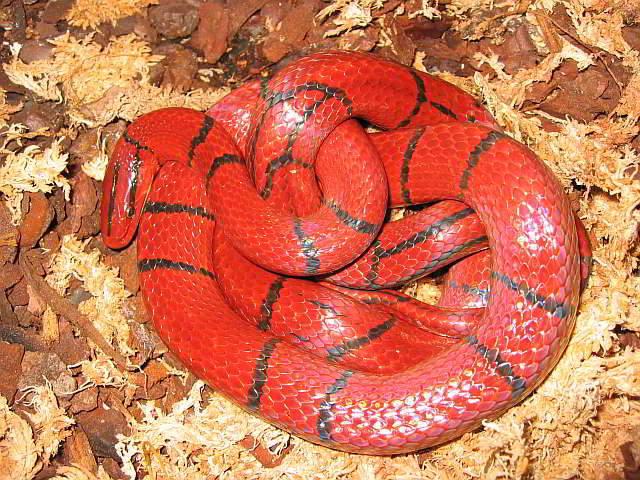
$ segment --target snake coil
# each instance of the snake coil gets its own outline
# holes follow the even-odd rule
[[[553,368],[567,344],[574,325],[584,260],[590,253],[585,234],[555,176],[529,149],[500,132],[492,118],[472,97],[447,82],[372,55],[337,51],[314,54],[291,63],[274,77],[239,88],[205,113],[173,107],[145,114],[130,125],[113,151],[105,177],[101,217],[105,244],[116,249],[129,243],[138,229],[138,263],[144,301],[159,335],[192,371],[248,411],[313,442],[347,451],[382,455],[413,451],[452,439],[505,411],[527,395]],[[452,267],[440,306],[428,306],[390,289],[488,247],[491,255],[482,252]],[[445,200],[399,222],[384,223],[387,207],[436,201]],[[383,132],[366,135],[356,117],[382,128]]]

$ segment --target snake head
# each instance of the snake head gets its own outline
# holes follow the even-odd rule
[[[101,231],[105,244],[110,248],[122,248],[130,243],[136,232],[147,197],[152,183],[159,166],[152,151],[135,140],[125,132],[118,142],[108,164],[103,183],[103,199],[101,205]]]

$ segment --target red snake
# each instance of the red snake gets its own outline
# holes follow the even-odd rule
[[[568,201],[553,173],[527,148],[500,132],[490,115],[470,96],[445,81],[372,55],[343,52],[317,53],[290,63],[274,77],[240,87],[205,114],[173,107],[145,114],[130,125],[114,149],[105,175],[101,228],[107,246],[123,248],[138,231],[138,263],[144,302],[161,337],[192,372],[248,411],[305,439],[341,450],[374,454],[392,454],[417,450],[450,440],[499,415],[529,394],[553,368],[567,344],[575,322],[580,289],[590,251],[582,225],[575,220]],[[463,260],[450,269],[440,307],[426,305],[388,289],[413,280],[489,245],[490,253]],[[444,200],[401,221],[384,224],[387,207]],[[368,136],[354,117],[385,130]]]

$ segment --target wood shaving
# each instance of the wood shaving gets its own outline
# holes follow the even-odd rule
[[[373,21],[372,10],[383,7],[383,0],[338,0],[331,3],[317,14],[317,19],[321,21],[338,12],[338,16],[331,21],[338,27],[325,32],[324,37],[336,36],[358,27],[365,27]]]
[[[50,385],[31,387],[25,391],[22,398],[29,396],[29,401],[23,404],[34,409],[34,413],[24,412],[34,429],[24,420],[9,410],[6,399],[0,395],[0,472],[11,472],[11,478],[30,480],[55,456],[63,440],[71,434],[70,427],[75,423],[58,404],[56,397]]]
[[[129,389],[132,395],[135,387],[129,384],[128,374],[118,369],[113,360],[109,358],[101,352],[97,352],[92,359],[81,361],[73,367],[79,367],[86,382],[81,388],[84,389],[96,386],[105,386]]]
[[[111,480],[111,477],[106,473],[101,464],[99,467],[98,476],[78,466],[62,466],[56,468],[56,475],[50,478],[50,480]]]
[[[59,251],[51,257],[50,267],[51,273],[44,279],[59,293],[63,296],[70,284],[71,278],[75,278],[83,282],[84,287],[93,297],[79,304],[79,310],[93,320],[94,324],[103,336],[109,341],[113,341],[119,351],[126,355],[131,355],[135,353],[128,344],[129,330],[128,323],[122,312],[125,300],[131,295],[124,287],[124,282],[118,275],[118,269],[114,267],[108,267],[101,262],[101,253],[97,248],[85,253],[86,247],[91,240],[79,241],[72,235],[63,236]]]
[[[43,150],[36,145],[23,146],[24,140],[44,136],[51,136],[45,129],[30,133],[24,125],[12,125],[0,134],[1,143],[0,150],[0,155],[4,155],[4,161],[0,166],[0,190],[11,213],[13,225],[19,225],[22,213],[21,204],[24,192],[52,192],[55,187],[62,188],[68,202],[71,188],[68,181],[62,174],[66,168],[68,159],[68,153],[63,153],[61,145],[63,139],[55,139],[50,147]],[[16,150],[10,149],[9,145],[14,142],[20,147]]]
[[[437,5],[438,4],[437,0],[434,3],[430,0],[422,0],[420,9],[412,12],[408,12],[407,16],[409,19],[414,18],[420,15],[430,20],[437,19],[441,18],[441,13],[433,4]]]
[[[98,134],[98,153],[95,157],[87,159],[81,166],[82,171],[89,177],[99,181],[103,180],[109,157],[106,151],[107,138],[101,138]]]
[[[470,14],[474,11],[485,11],[491,8],[502,8],[506,6],[514,6],[514,2],[510,0],[496,2],[495,0],[453,0],[447,3],[446,4],[447,13],[455,17],[471,16]]]
[[[491,54],[476,57],[477,62],[493,70],[494,76],[477,74],[470,80],[446,75],[442,77],[481,97],[508,134],[529,146],[553,170],[568,193],[575,193],[578,215],[588,227],[594,244],[594,272],[583,295],[573,338],[556,368],[532,396],[480,430],[421,455],[404,455],[391,458],[351,455],[326,449],[291,436],[247,414],[217,394],[202,400],[202,382],[197,382],[187,397],[166,413],[151,401],[139,403],[142,419],[129,418],[132,434],[119,439],[118,447],[128,478],[214,478],[317,479],[516,478],[615,478],[621,471],[620,446],[640,439],[640,354],[635,348],[620,346],[619,329],[640,332],[639,224],[640,184],[628,173],[640,171],[640,162],[630,143],[640,132],[636,124],[640,114],[640,59],[622,36],[622,26],[637,17],[633,2],[594,0],[452,0],[441,3],[465,37],[499,42],[513,19],[522,16],[532,26],[535,45],[545,58],[535,66],[509,75],[500,57]],[[146,43],[132,35],[112,40],[103,48],[90,35],[79,40],[67,34],[53,40],[53,59],[23,64],[15,47],[5,70],[10,79],[45,99],[65,102],[76,126],[102,126],[118,118],[130,121],[148,111],[167,106],[184,106],[204,110],[229,90],[198,90],[182,94],[148,84],[150,68],[159,62]],[[580,70],[598,62],[598,49],[616,56],[632,74],[611,117],[583,123],[533,110],[521,111],[528,86],[547,81],[562,63],[575,60]],[[131,354],[127,347],[128,325],[121,309],[129,294],[117,278],[117,272],[102,265],[98,251],[85,252],[87,244],[66,236],[61,251],[55,256],[49,281],[61,291],[67,290],[71,277],[80,278],[94,297],[81,306],[124,353]],[[0,466],[9,461],[16,478],[31,479],[55,452],[70,423],[51,401],[38,400],[51,414],[35,413],[36,440],[26,422],[10,411],[0,396],[0,447]],[[70,189],[62,174],[67,153],[20,149],[11,153],[3,143],[5,162],[0,169],[0,191],[10,199],[28,188]],[[370,25],[383,0],[335,0],[318,14],[319,21],[336,14],[330,36]],[[94,27],[103,22],[111,22],[151,2],[117,2],[104,9],[97,0],[76,2],[68,18],[76,25]],[[108,385],[126,389],[125,398],[131,399],[136,386],[101,353],[79,365],[88,385]],[[547,47],[538,20],[558,6],[564,7],[577,34],[571,43],[561,36],[557,49]],[[248,434],[277,451],[293,444],[294,448],[276,468],[264,468],[239,442]],[[42,134],[12,126],[1,135],[16,141]],[[82,167],[94,178],[101,178],[105,155]],[[424,1],[412,15],[435,15],[436,2]],[[16,107],[7,107],[4,93],[0,91],[0,125]],[[30,170],[48,172],[25,181],[15,179],[19,169]],[[83,472],[59,469],[60,478],[95,478]],[[555,122],[558,132],[543,130],[543,120]],[[429,283],[422,294],[437,299],[435,287]],[[423,53],[417,52],[414,67],[424,70]],[[8,170],[12,154],[23,159]],[[384,40],[392,50],[394,41],[388,36]],[[39,440],[45,431],[49,440]]]
[[[90,28],[94,29],[102,23],[110,23],[114,26],[118,19],[139,13],[147,6],[159,3],[159,0],[75,0],[71,8],[66,17],[71,25],[80,27],[84,29]]]
[[[11,411],[8,406],[7,401],[3,396],[0,396],[0,471],[5,472],[11,472],[13,478],[20,480],[31,480],[42,467],[42,463],[38,457],[39,453],[34,441],[32,430],[28,423],[19,416]]]
[[[11,105],[7,104],[6,95],[6,91],[0,88],[0,128],[8,127],[7,121],[11,115],[19,111],[23,108],[23,104]]]
[[[518,122],[522,115],[517,110],[521,107],[526,97],[527,88],[538,82],[549,82],[554,71],[567,59],[575,60],[579,71],[583,70],[595,63],[592,56],[577,48],[567,41],[562,39],[562,48],[559,52],[547,55],[536,67],[526,70],[522,70],[513,75],[509,75],[504,72],[504,66],[496,55],[489,56],[479,53],[474,56],[479,67],[487,63],[495,72],[498,78],[490,83],[494,93],[491,97],[491,102],[500,123],[509,127],[515,126]],[[476,84],[485,83],[479,78],[480,74],[476,74]],[[501,105],[509,106],[497,108]],[[511,115],[516,117],[507,118]],[[516,139],[523,141],[520,137]]]
[[[122,437],[116,447],[124,461],[124,470],[132,479],[136,478],[136,468],[134,462],[143,461],[146,471],[168,478],[177,479],[202,478],[207,475],[217,477],[225,473],[227,461],[240,455],[247,456],[246,450],[238,444],[250,431],[254,437],[265,444],[273,451],[281,450],[290,439],[289,435],[243,412],[236,407],[231,407],[225,399],[216,394],[203,408],[201,394],[205,384],[201,381],[197,381],[186,398],[174,404],[171,412],[166,414],[151,401],[138,403],[144,417],[140,422],[130,419],[131,435],[126,438]],[[210,457],[210,452],[214,452],[214,456]]]
[[[165,57],[151,54],[149,45],[132,34],[112,39],[104,48],[93,40],[92,33],[78,40],[68,33],[48,41],[54,46],[52,59],[36,61],[26,64],[19,59],[17,50],[9,63],[4,65],[4,69],[13,82],[22,85],[45,99],[66,102],[69,107],[68,114],[76,123],[92,127],[105,125],[116,118],[122,118],[130,121],[143,113],[167,106],[181,106],[203,110],[229,92],[228,88],[212,90],[196,90],[183,95],[170,89],[155,87],[149,84],[150,69]]]
[[[11,81],[16,84],[23,86],[43,99],[52,100],[62,102],[62,93],[58,87],[55,75],[48,73],[53,69],[45,67],[47,60],[41,60],[32,62],[28,65],[21,61],[18,56],[22,45],[13,45],[11,49],[12,57],[11,62],[3,64],[3,69]]]
[[[24,402],[26,406],[31,407],[35,410],[35,413],[24,412],[34,426],[37,433],[35,446],[42,461],[46,466],[55,455],[63,440],[72,434],[70,427],[75,424],[74,420],[66,415],[65,410],[59,407],[57,399],[50,385],[36,386],[26,389],[25,394],[30,395],[28,402]]]
[[[600,13],[590,13],[577,2],[564,2],[567,7],[567,12],[570,17],[579,37],[584,43],[595,46],[622,59],[631,52],[631,48],[624,39],[622,34],[623,20],[622,12],[618,11],[604,11]]]

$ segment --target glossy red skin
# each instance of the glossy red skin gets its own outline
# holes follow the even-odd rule
[[[568,201],[556,179],[529,149],[485,126],[451,121],[426,127],[415,148],[405,186],[413,202],[455,198],[474,208],[484,225],[492,253],[490,296],[486,309],[454,313],[449,310],[420,319],[412,318],[412,308],[395,308],[392,293],[380,294],[376,302],[389,301],[378,313],[370,306],[360,307],[338,287],[329,288],[287,277],[270,311],[268,327],[263,326],[265,300],[278,274],[258,270],[232,249],[237,246],[251,260],[266,254],[269,267],[281,256],[286,264],[278,270],[301,272],[294,256],[266,242],[269,235],[277,240],[270,215],[276,210],[248,197],[248,177],[235,162],[219,168],[204,185],[213,159],[239,153],[231,137],[239,138],[243,125],[229,135],[216,123],[193,151],[193,169],[185,169],[194,138],[201,137],[204,115],[182,109],[166,109],[143,116],[128,128],[128,138],[117,145],[106,174],[101,226],[108,246],[119,247],[132,237],[153,178],[149,201],[185,205],[192,210],[158,213],[151,209],[141,217],[138,242],[143,297],[158,333],[192,371],[247,410],[308,440],[341,450],[373,454],[392,454],[418,450],[450,440],[494,417],[525,397],[551,370],[564,350],[574,325],[580,286],[580,260],[575,223]],[[354,112],[382,125],[397,125],[415,105],[416,82],[406,68],[365,55],[333,52],[311,56],[294,63],[268,84],[271,91],[292,89],[290,82],[325,82],[354,99]],[[259,102],[250,115],[252,125],[262,125],[255,141],[254,177],[259,190],[264,184],[264,160],[278,155],[287,132],[282,117],[301,115],[286,109],[318,100],[314,94],[263,114]],[[430,100],[463,116],[470,111],[486,125],[493,122],[469,96],[438,80],[428,87]],[[300,135],[293,151],[314,154],[333,127],[326,125],[323,114],[337,124],[346,118],[340,107],[322,103],[311,116],[320,122]],[[296,204],[303,197],[320,198],[308,185],[299,188],[287,178],[292,170],[308,175],[306,167],[276,173],[270,202],[277,203],[291,193],[289,211],[306,212],[309,207]],[[343,162],[316,166],[334,179],[324,180],[324,195],[332,186],[357,181],[348,174],[362,169],[362,161],[376,169],[376,161],[364,158],[355,167]],[[378,142],[402,154],[416,129],[387,135]],[[126,176],[138,161],[145,178],[139,178],[135,213],[126,207],[131,181]],[[367,248],[351,240],[325,249],[329,255],[351,245],[351,259]],[[389,179],[402,177],[402,164],[383,162]],[[371,338],[329,359],[336,346],[367,337]],[[436,249],[465,243],[447,234],[435,242]],[[420,126],[444,120],[433,112],[424,118],[412,117]],[[394,324],[379,335],[370,333],[392,316]],[[340,198],[340,202],[351,202],[358,190],[352,187]],[[195,214],[195,207],[216,215],[218,232],[210,217]],[[407,198],[389,181],[390,198]],[[366,136],[352,142],[354,148],[368,150]],[[322,145],[330,153],[345,149],[329,141]],[[218,107],[221,124],[235,122],[223,113],[225,106]],[[283,228],[296,220],[281,214]],[[379,174],[366,169],[366,178],[379,178]],[[248,246],[242,243],[253,235],[259,239]],[[327,238],[343,231],[338,225]]]

